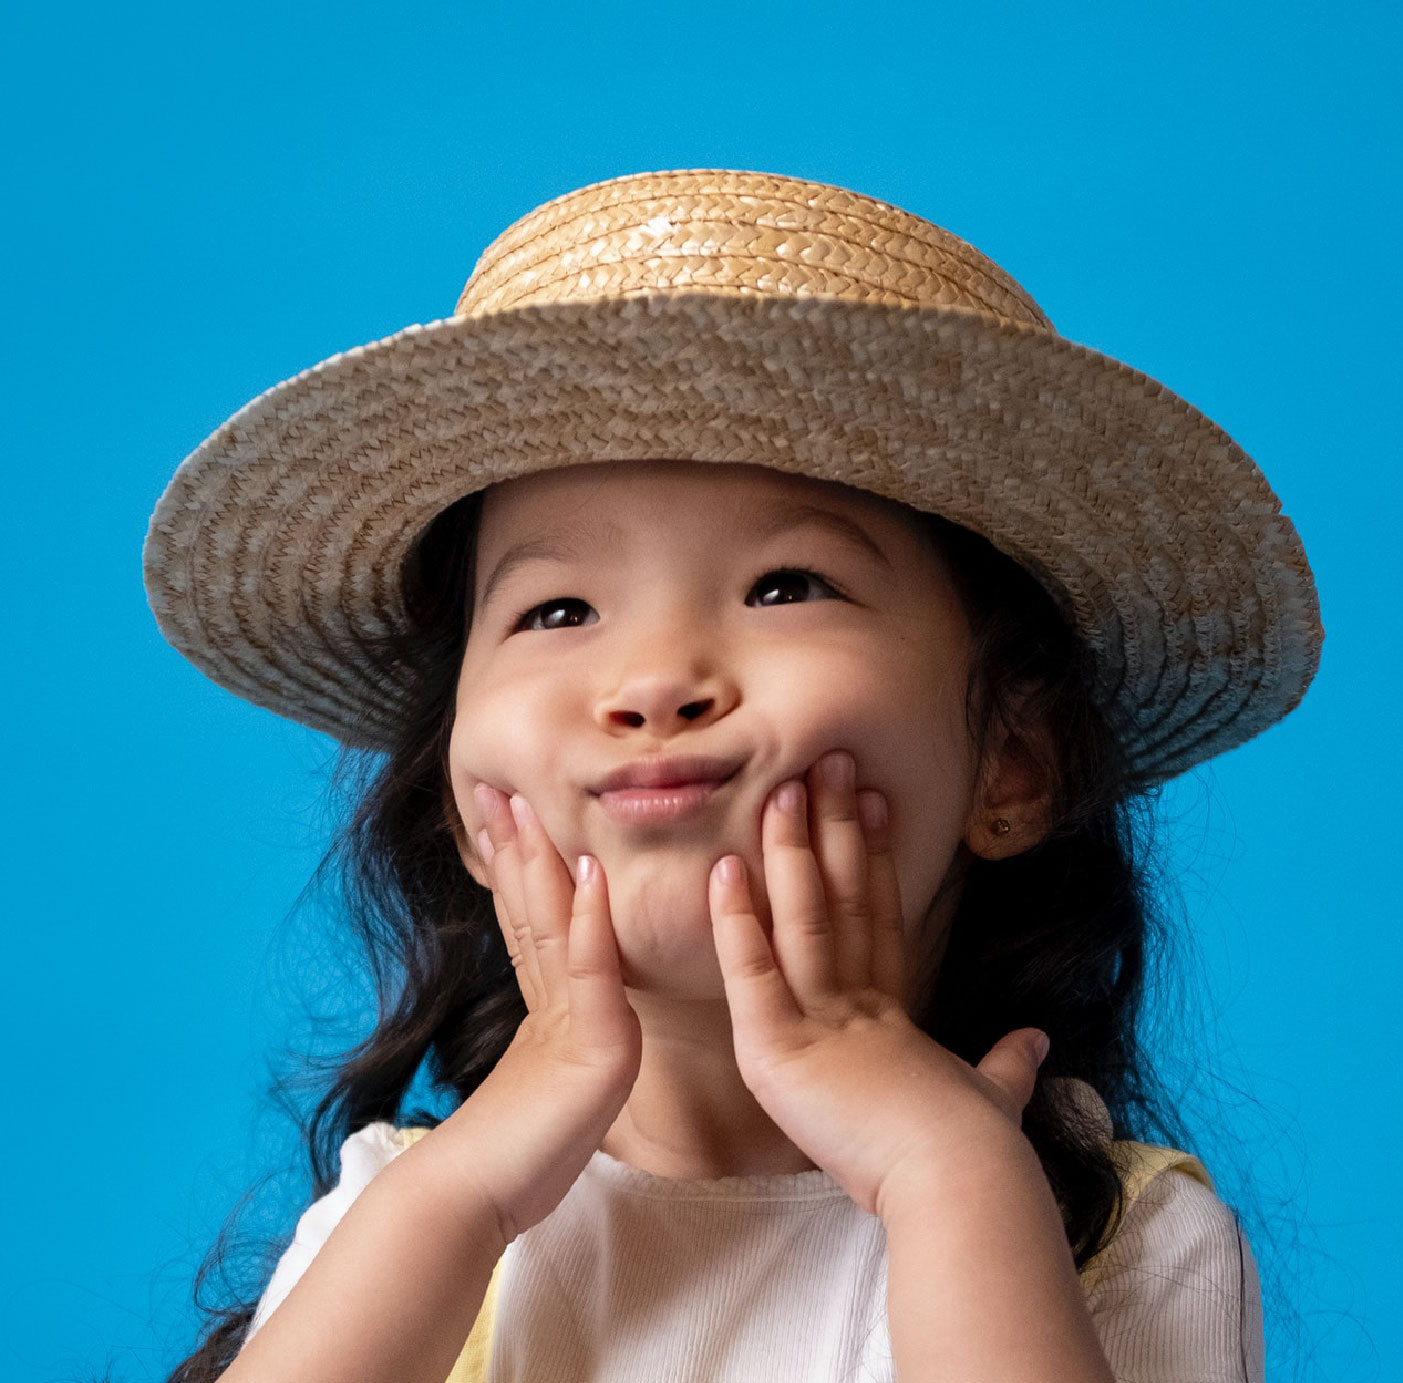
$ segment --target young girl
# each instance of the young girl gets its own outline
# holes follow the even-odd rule
[[[558,198],[509,228],[483,255],[452,317],[332,359],[257,398],[184,462],[154,516],[145,559],[151,603],[169,640],[225,687],[383,757],[342,843],[350,896],[383,991],[378,1026],[345,1063],[312,1122],[314,1198],[258,1302],[228,1315],[174,1377],[239,1383],[633,1379],[1140,1380],[1261,1379],[1262,1338],[1253,1258],[1202,1163],[1172,1146],[1137,1032],[1151,914],[1135,850],[1135,809],[1157,783],[1260,732],[1295,706],[1313,675],[1321,640],[1313,586],[1296,534],[1256,467],[1217,426],[1146,376],[1059,337],[1018,284],[962,240],[896,208],[831,187],[747,172],[680,172],[622,178]],[[457,1105],[436,1127],[406,1127],[410,1084],[421,1071]]]

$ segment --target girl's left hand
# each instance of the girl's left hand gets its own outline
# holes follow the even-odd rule
[[[771,1118],[806,1155],[835,1178],[862,1209],[877,1215],[894,1189],[959,1165],[977,1165],[1022,1140],[1020,1121],[1044,1053],[1037,1029],[1020,1029],[1002,1038],[974,1068],[917,1029],[905,1009],[905,943],[898,883],[884,799],[876,792],[855,793],[852,756],[837,750],[818,761],[802,781],[779,785],[762,810],[762,848],[774,939],[764,936],[738,855],[717,862],[710,879],[710,911],[731,1014],[737,1062],[744,1081]],[[797,787],[796,801],[788,805],[785,789]],[[734,880],[724,876],[729,861],[736,865]]]

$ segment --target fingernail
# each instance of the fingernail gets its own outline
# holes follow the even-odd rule
[[[823,780],[826,786],[836,789],[850,789],[855,783],[855,762],[851,754],[846,751],[838,751],[825,757],[822,769]]]
[[[495,852],[495,848],[492,843],[485,828],[477,833],[476,840],[480,854],[485,864],[490,864]]]
[[[577,860],[576,873],[576,883],[581,884],[587,883],[594,875],[596,866],[595,858],[587,854],[581,854]]]
[[[473,788],[474,798],[483,817],[490,818],[495,814],[496,808],[495,792],[488,785],[479,781]]]
[[[1039,1067],[1046,1058],[1050,1050],[1050,1038],[1045,1034],[1039,1034],[1034,1047],[1036,1059]]]
[[[719,875],[723,882],[729,885],[734,885],[741,882],[742,872],[742,864],[738,856],[732,855],[727,855],[720,860],[717,867]]]
[[[526,800],[519,794],[513,794],[509,800],[513,817],[518,829],[523,829],[535,820],[534,814]]]
[[[798,810],[802,803],[804,790],[802,782],[792,780],[782,784],[777,793],[777,804],[781,810],[789,812]]]

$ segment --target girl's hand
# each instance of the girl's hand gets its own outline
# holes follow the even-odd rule
[[[624,1104],[638,1074],[642,1047],[639,1021],[625,995],[602,868],[593,856],[581,856],[583,875],[577,883],[525,799],[479,784],[475,793],[487,827],[476,837],[492,888],[496,913],[528,1011],[509,1047],[481,1087],[441,1126],[444,1131],[457,1125],[475,1188],[496,1211],[506,1243],[555,1209],[599,1145]]]
[[[1036,1029],[1022,1029],[1004,1038],[973,1068],[920,1031],[905,1012],[905,947],[899,891],[884,799],[876,792],[855,793],[853,758],[840,750],[821,759],[803,781],[779,785],[762,810],[762,851],[774,935],[768,941],[755,911],[741,858],[729,855],[714,867],[710,883],[710,912],[731,1015],[737,1063],[745,1082],[770,1117],[802,1151],[837,1180],[860,1207],[879,1216],[886,1199],[902,1184],[929,1183],[932,1173],[1000,1154],[1022,1136],[1019,1124],[1042,1057]]]

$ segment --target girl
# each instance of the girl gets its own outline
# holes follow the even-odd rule
[[[687,172],[620,178],[547,203],[488,247],[452,317],[333,359],[255,399],[183,464],[154,517],[146,551],[147,590],[167,638],[224,686],[383,757],[341,847],[382,997],[381,1019],[322,1100],[311,1131],[315,1198],[256,1305],[230,1313],[174,1376],[182,1380],[847,1379],[962,1380],[1260,1379],[1262,1340],[1253,1258],[1202,1164],[1150,1136],[1176,1126],[1158,1110],[1137,1030],[1149,920],[1132,815],[1153,785],[1259,732],[1295,706],[1313,675],[1321,640],[1313,584],[1295,532],[1254,464],[1209,420],[1145,376],[1060,338],[1014,280],[955,236],[895,208],[835,188],[751,173]],[[405,1127],[407,1091],[420,1068],[458,1107],[434,1127]]]

